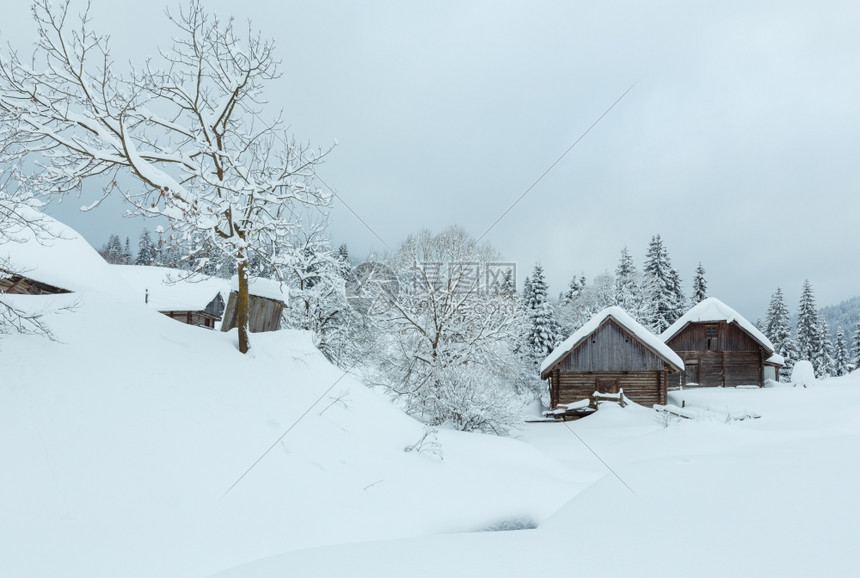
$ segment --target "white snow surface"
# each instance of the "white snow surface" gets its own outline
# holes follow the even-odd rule
[[[599,312],[552,351],[542,363],[540,367],[541,374],[575,347],[578,343],[597,329],[607,317],[612,317],[624,328],[667,360],[676,365],[679,369],[683,370],[684,366],[682,359],[657,336],[632,318],[625,310],[617,306],[611,306]]]
[[[860,373],[812,382],[805,388],[781,384],[755,389],[715,388],[670,392],[668,403],[684,409],[685,419],[637,406],[606,403],[592,416],[574,422],[525,424],[515,439],[439,430],[436,440],[442,453],[403,451],[421,438],[425,428],[361,382],[329,364],[303,332],[283,331],[252,335],[250,353],[238,354],[236,332],[208,332],[173,321],[135,299],[85,289],[76,294],[43,296],[0,295],[5,303],[43,315],[57,339],[10,334],[0,338],[0,577],[187,577],[253,578],[334,576],[499,578],[558,572],[589,576],[748,577],[856,576],[856,541],[860,528]]]
[[[144,303],[148,293],[148,305],[158,311],[193,311],[202,310],[220,293],[226,305],[230,290],[230,282],[225,279],[196,274],[164,267],[127,265],[111,265],[111,269],[130,286],[136,302]]]
[[[690,309],[670,326],[660,335],[660,339],[665,342],[669,340],[690,322],[717,322],[724,321],[728,323],[734,322],[742,328],[773,353],[775,348],[768,338],[751,323],[733,309],[715,297],[708,297]]]

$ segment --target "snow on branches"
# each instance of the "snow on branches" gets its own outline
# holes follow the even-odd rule
[[[185,236],[206,237],[225,255],[235,260],[240,280],[240,351],[248,350],[241,300],[247,298],[247,264],[251,259],[272,260],[275,247],[287,245],[300,225],[296,207],[329,205],[330,197],[313,186],[315,168],[326,152],[299,145],[287,135],[282,117],[264,118],[264,85],[280,75],[272,43],[251,32],[239,33],[232,19],[223,21],[206,11],[198,0],[168,18],[178,31],[172,47],[161,50],[159,60],[149,60],[123,74],[111,59],[108,37],[91,31],[89,15],[83,13],[76,28],[69,23],[69,1],[56,5],[49,0],[37,0],[32,7],[39,33],[31,66],[13,51],[0,59],[0,163],[16,167],[13,175],[22,194],[63,193],[79,188],[84,181],[95,180],[104,185],[104,197],[117,191],[130,205],[132,214],[167,217],[173,229]],[[144,186],[121,187],[129,175]],[[38,170],[28,170],[26,161],[34,161]]]

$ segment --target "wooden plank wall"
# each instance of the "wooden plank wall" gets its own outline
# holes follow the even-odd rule
[[[697,385],[701,387],[734,387],[738,385],[763,385],[763,363],[765,352],[760,345],[736,325],[724,322],[716,323],[702,323],[691,324],[666,343],[680,355],[687,366],[692,361],[698,361]],[[717,325],[718,337],[709,339],[706,335],[705,325]],[[684,378],[683,383],[687,384],[688,380]]]
[[[561,372],[617,371],[662,371],[664,362],[636,338],[623,329],[610,318],[578,347],[572,351],[560,362]]]
[[[646,407],[666,403],[666,385],[667,371],[577,373],[554,371],[552,377],[551,399],[554,407],[561,403],[572,403],[586,398],[590,398],[597,388],[598,379],[603,380],[615,379],[627,398]]]
[[[278,301],[257,296],[249,295],[249,331],[255,333],[279,330],[284,305]],[[237,292],[231,292],[225,309],[222,324],[222,331],[228,331],[236,326],[236,318]]]
[[[758,350],[761,346],[738,326],[723,321],[716,323],[692,323],[666,343],[675,351],[744,351]],[[718,334],[717,338],[707,338],[705,330],[705,325],[716,325]]]

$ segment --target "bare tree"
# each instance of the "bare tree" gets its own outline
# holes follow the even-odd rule
[[[287,136],[281,115],[264,118],[263,86],[280,75],[272,43],[250,30],[240,33],[232,19],[222,21],[205,11],[200,0],[194,0],[177,14],[166,13],[178,33],[171,48],[122,75],[111,58],[108,37],[92,32],[87,9],[72,26],[69,0],[57,6],[50,0],[35,0],[32,9],[39,33],[32,64],[27,64],[13,51],[0,59],[0,163],[14,167],[13,175],[21,192],[62,194],[79,189],[84,181],[97,180],[103,187],[102,200],[115,191],[123,196],[136,215],[168,217],[172,227],[185,237],[207,238],[235,263],[239,279],[238,319],[240,352],[248,351],[248,297],[249,261],[268,262],[281,257],[300,224],[296,207],[328,205],[331,198],[312,186],[315,168],[326,153],[300,145]]]

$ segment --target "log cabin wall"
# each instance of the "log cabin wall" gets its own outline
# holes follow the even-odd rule
[[[580,344],[560,360],[550,375],[550,396],[552,408],[561,404],[571,403],[591,397],[595,391],[614,393],[621,389],[627,398],[646,407],[666,403],[668,373],[665,362],[638,339],[610,318]]]
[[[682,377],[682,383],[689,386],[712,387],[734,387],[738,385],[763,385],[764,381],[763,367],[766,356],[763,347],[736,324],[723,321],[691,323],[666,343],[683,359],[687,369]]]
[[[666,404],[667,391],[666,384],[666,371],[658,371],[579,373],[565,372],[560,372],[557,380],[553,380],[554,384],[553,407],[559,404],[567,404],[591,397],[594,392],[602,389],[606,389],[605,393],[614,393],[621,389],[626,397],[639,404],[648,407],[658,404]],[[615,388],[601,387],[614,382]]]

